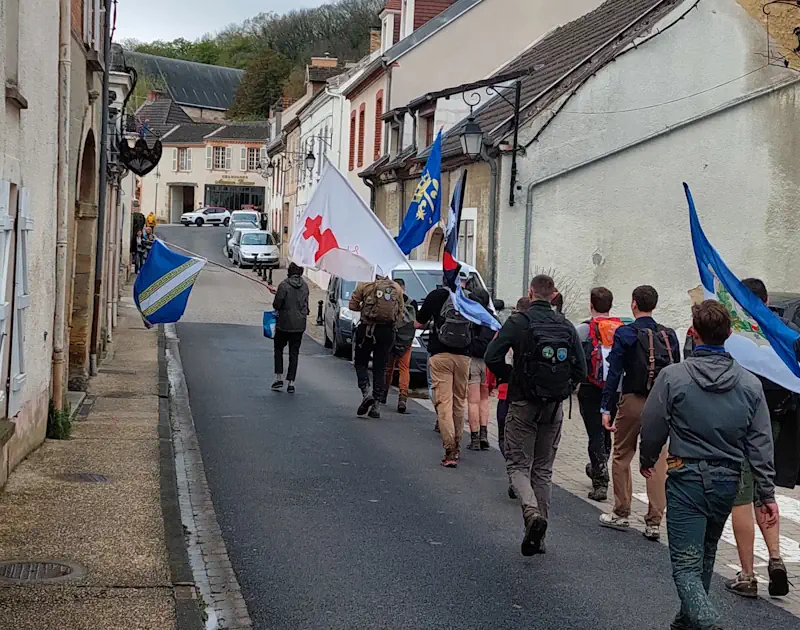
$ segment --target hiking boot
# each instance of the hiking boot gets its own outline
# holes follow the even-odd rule
[[[271,387],[272,392],[273,391],[280,391],[284,388],[283,387],[284,384],[282,380],[278,380],[274,381]]]
[[[372,407],[375,402],[374,397],[368,393],[364,393],[363,399],[357,410],[357,416],[365,416]]]
[[[470,444],[466,447],[470,450],[477,451],[481,448],[480,444],[479,433],[477,432],[470,432]]]
[[[480,450],[490,450],[490,444],[488,438],[488,427],[480,427],[479,433],[480,445]]]
[[[599,484],[595,483],[592,491],[588,492],[588,498],[593,501],[602,502],[607,500],[608,490],[607,484]]]
[[[407,411],[407,402],[405,397],[400,397],[398,401],[398,404],[397,409],[398,413],[405,414]]]
[[[525,535],[521,545],[521,553],[525,556],[532,556],[542,552],[542,542],[546,533],[547,527],[547,520],[537,512],[525,518]]]
[[[786,568],[782,559],[778,558],[773,558],[769,559],[768,572],[770,580],[768,589],[770,596],[779,597],[787,595],[789,590],[788,578]]]
[[[600,517],[600,522],[601,526],[624,531],[630,527],[630,522],[628,517],[623,517],[616,515],[613,511],[611,512],[602,514]]]
[[[369,410],[368,415],[371,418],[376,419],[380,419],[380,403],[375,401]]]
[[[441,465],[446,468],[456,468],[458,461],[458,454],[454,451],[447,451],[443,459],[442,460]]]
[[[660,538],[660,525],[646,525],[643,534],[646,539],[653,541],[658,541]]]
[[[290,382],[289,383],[287,387],[287,393],[293,394],[294,392],[295,394],[295,387],[294,383]]]
[[[735,578],[725,581],[725,588],[730,591],[746,598],[757,598],[758,594],[758,584],[754,574],[747,575],[740,571]]]
[[[670,630],[694,630],[694,627],[688,619],[679,612],[675,619],[671,622],[670,626]]]

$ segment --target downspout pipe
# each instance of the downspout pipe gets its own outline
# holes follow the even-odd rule
[[[529,289],[530,276],[531,270],[532,231],[533,209],[533,199],[536,182],[531,182],[527,188],[526,211],[525,219],[524,244],[523,250],[524,254],[523,274],[522,283],[522,295],[526,295]]]
[[[342,141],[344,121],[346,117],[345,111],[345,104],[346,100],[344,96],[330,91],[329,87],[326,85],[325,90],[326,95],[338,101],[339,103],[339,126],[337,147],[337,159],[336,164],[337,168],[342,168]]]
[[[490,284],[493,299],[497,297],[497,214],[497,195],[498,173],[498,162],[497,158],[489,156],[484,146],[482,153],[483,160],[488,163],[490,170],[489,190],[488,201],[488,222],[489,232],[488,255],[490,270]]]
[[[55,408],[60,411],[63,407],[65,399],[66,363],[65,343],[66,329],[66,306],[69,187],[70,92],[71,88],[71,0],[60,0],[58,88],[58,154],[57,180],[55,276],[55,300],[53,338],[52,373],[52,397]]]
[[[101,129],[98,215],[96,239],[95,277],[93,303],[93,318],[91,336],[90,365],[90,376],[97,376],[98,348],[100,340],[100,323],[102,316],[101,293],[103,283],[104,245],[108,176],[108,158],[109,92],[109,79],[111,55],[110,18],[110,8],[111,0],[104,0],[104,22],[103,49],[104,65],[101,98]]]

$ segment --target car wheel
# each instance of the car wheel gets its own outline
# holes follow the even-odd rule
[[[233,266],[237,266],[237,259],[234,254],[234,256],[232,256],[232,262]]]
[[[223,222],[224,226],[228,226],[230,222],[230,220],[229,218],[225,218]]]
[[[181,224],[183,225],[183,226],[188,228],[189,227],[189,223],[187,222]]]
[[[203,219],[198,217],[195,221],[195,225],[198,227],[202,227],[204,222]]]
[[[333,343],[331,339],[328,336],[326,330],[324,333],[324,347],[328,349],[330,349],[333,347]]]
[[[341,342],[339,333],[334,329],[333,333],[332,348],[333,355],[337,357],[346,358],[350,354],[349,350],[349,346],[344,344]]]

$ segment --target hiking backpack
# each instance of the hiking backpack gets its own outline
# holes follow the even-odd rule
[[[522,313],[529,323],[519,356],[515,356],[515,364],[514,371],[524,394],[527,399],[549,403],[562,401],[569,398],[574,388],[572,381],[572,368],[577,359],[573,351],[575,328],[563,315],[553,312],[546,319],[534,322],[528,313]]]
[[[609,368],[608,359],[613,343],[615,330],[624,324],[621,319],[614,317],[607,318],[594,318],[587,322],[589,329],[589,336],[584,345],[584,352],[587,362],[587,378],[588,382],[600,388],[604,388]]]
[[[361,311],[363,319],[369,323],[394,323],[402,307],[402,295],[397,285],[390,278],[380,278],[366,285]]]
[[[472,323],[460,314],[455,308],[452,295],[449,295],[442,307],[440,311],[436,333],[439,340],[445,346],[459,350],[469,348],[472,340]]]
[[[674,331],[658,324],[655,331],[649,328],[637,329],[638,337],[635,348],[633,363],[630,370],[626,370],[623,382],[623,391],[648,396],[651,389],[658,375],[663,368],[676,362],[676,355],[679,351],[677,347],[673,348],[670,339],[670,334],[674,335]]]

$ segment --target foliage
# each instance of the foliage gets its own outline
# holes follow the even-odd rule
[[[578,287],[576,281],[568,275],[561,273],[553,267],[534,266],[532,277],[538,275],[542,274],[550,276],[554,281],[557,289],[564,299],[562,311],[566,316],[577,314],[579,309],[578,302]]]
[[[286,96],[299,97],[303,92],[304,67],[312,56],[329,55],[343,61],[355,61],[368,52],[370,29],[378,25],[378,17],[385,0],[339,0],[313,8],[293,10],[282,16],[273,12],[261,13],[239,24],[230,25],[214,35],[207,35],[195,42],[181,38],[170,41],[157,40],[147,43],[129,39],[121,43],[125,48],[144,53],[241,69],[245,70],[245,76],[231,112],[235,118],[245,119],[264,118],[269,114],[269,108],[286,89]]]
[[[47,424],[46,437],[50,439],[63,440],[70,438],[72,426],[71,413],[69,408],[57,410],[52,400],[49,404],[48,420]]]

